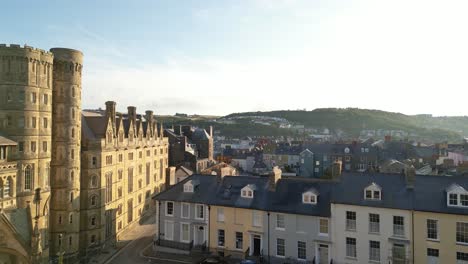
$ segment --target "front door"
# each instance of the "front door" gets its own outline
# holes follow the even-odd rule
[[[205,242],[204,231],[205,231],[203,226],[194,227],[196,228],[196,243],[197,245],[201,245]]]
[[[261,243],[261,239],[260,236],[256,235],[254,235],[253,242],[253,255],[255,256],[259,256],[260,254]]]
[[[327,264],[328,262],[328,245],[322,244],[320,244],[318,249],[319,253],[319,264]]]

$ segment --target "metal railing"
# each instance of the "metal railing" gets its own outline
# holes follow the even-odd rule
[[[182,250],[186,251],[190,251],[193,247],[193,239],[192,241],[188,243],[176,241],[160,239],[159,238],[156,242],[156,245],[163,247],[165,247]]]

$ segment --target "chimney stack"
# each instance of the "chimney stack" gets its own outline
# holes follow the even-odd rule
[[[277,166],[275,166],[269,176],[269,189],[270,191],[274,191],[276,189],[276,185],[277,183],[281,178],[282,174],[282,170]]]
[[[336,180],[338,181],[340,179],[342,171],[342,162],[340,161],[334,161],[331,167],[331,176],[332,180]]]
[[[408,168],[406,168],[404,172],[405,176],[406,185],[408,189],[413,189],[414,187],[416,171],[414,166],[412,165]]]
[[[166,175],[165,188],[167,189],[171,186],[175,184],[176,184],[175,171],[176,173],[176,167],[172,166],[166,169]]]
[[[111,119],[112,127],[115,134],[116,132],[116,102],[112,101],[108,101],[105,103],[106,107],[106,116],[108,121],[110,117]]]
[[[133,106],[129,106],[127,107],[128,111],[128,116],[129,120],[132,120],[134,126],[136,126],[136,107]]]

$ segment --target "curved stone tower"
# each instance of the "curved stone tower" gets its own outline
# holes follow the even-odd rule
[[[37,224],[37,230],[42,237],[40,241],[42,248],[42,256],[48,256],[47,242],[48,236],[48,207],[50,190],[49,185],[49,167],[51,159],[51,137],[52,117],[53,55],[52,53],[26,46],[0,44],[0,134],[18,142],[17,150],[13,157],[17,164],[18,172],[13,181],[12,197],[16,197],[17,208],[31,208],[30,219],[33,226]],[[33,198],[36,190],[40,193],[39,200]]]
[[[51,164],[51,212],[50,216],[51,228],[51,256],[55,256],[59,253],[64,253],[64,260],[71,261],[77,258],[79,249],[80,214],[80,148],[81,126],[81,80],[83,55],[80,51],[62,48],[53,48],[49,50],[54,54],[53,88],[53,119],[52,142],[53,148]]]

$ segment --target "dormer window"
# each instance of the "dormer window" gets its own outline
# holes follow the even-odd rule
[[[316,190],[312,190],[312,189],[307,191],[302,194],[302,202],[305,204],[317,204],[317,200],[318,192]]]
[[[459,207],[468,207],[468,191],[464,188],[463,187],[456,184],[452,184],[448,189],[447,187],[447,204],[448,206]]]
[[[250,184],[246,186],[241,190],[241,197],[246,198],[253,198],[254,192],[255,188],[256,189],[255,185],[251,184]]]
[[[184,187],[184,192],[186,192],[193,193],[195,188],[199,183],[199,181],[197,180],[190,180],[185,183],[183,189]]]
[[[381,187],[378,185],[374,183],[371,184],[365,188],[364,193],[364,199],[369,200],[381,200]]]
[[[193,186],[190,184],[185,184],[184,187],[184,192],[193,192]]]

